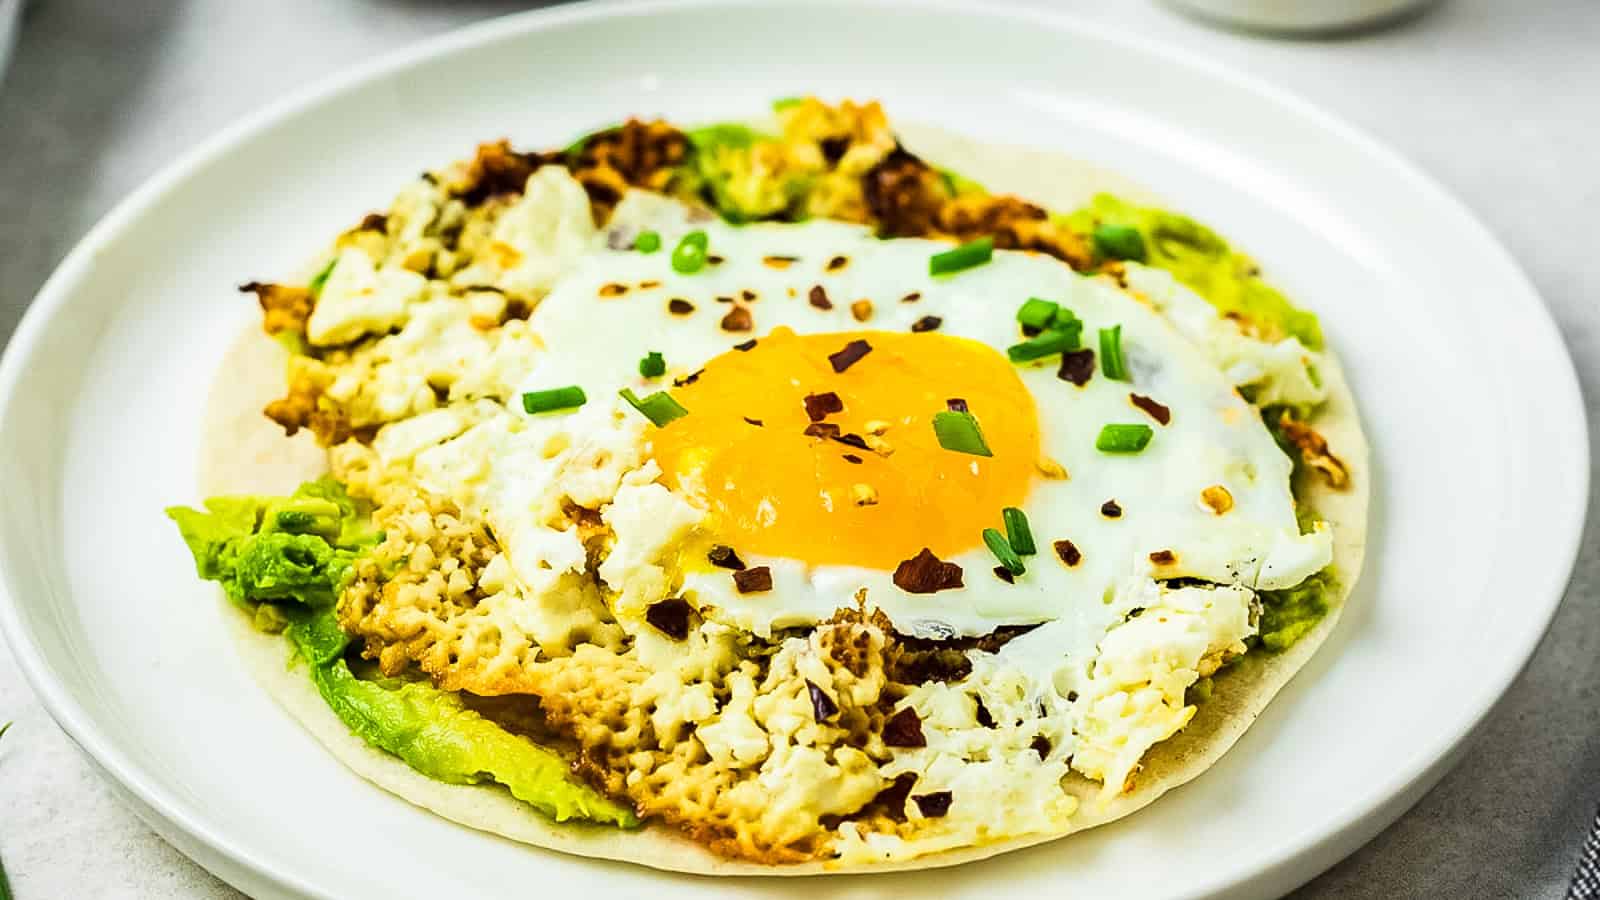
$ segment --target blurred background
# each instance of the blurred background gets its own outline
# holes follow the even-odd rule
[[[1034,5],[1174,43],[1297,92],[1398,148],[1466,201],[1525,265],[1562,327],[1589,397],[1600,396],[1600,224],[1600,2],[1591,0],[1455,0],[1417,5],[1407,0],[1172,0],[1035,0]],[[71,246],[131,189],[220,128],[325,76],[453,27],[538,5],[512,0],[37,0],[22,13],[0,92],[0,341],[7,339],[29,300]],[[1441,785],[1378,839],[1298,893],[1296,897],[1562,897],[1600,789],[1600,614],[1588,600],[1600,584],[1600,559],[1592,521],[1568,597],[1537,656]],[[0,647],[0,721],[17,720],[0,747],[0,852],[17,898],[122,897],[231,898],[238,895],[170,848],[124,809],[37,704],[4,649]],[[1380,27],[1289,38],[1276,31],[1286,25],[1325,25],[1395,12],[1401,17]],[[1268,30],[1226,30],[1173,10],[1180,5]],[[6,45],[18,0],[0,0],[0,48]],[[1307,760],[1307,777],[1337,760]],[[249,184],[228,201],[248,204]]]

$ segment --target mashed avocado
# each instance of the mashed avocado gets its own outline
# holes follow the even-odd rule
[[[1320,350],[1324,341],[1315,315],[1294,307],[1284,295],[1264,282],[1253,259],[1235,250],[1214,231],[1187,217],[1151,207],[1140,207],[1103,192],[1095,197],[1089,205],[1065,217],[1067,225],[1087,235],[1106,225],[1135,229],[1143,239],[1147,264],[1167,271],[1223,312],[1240,314],[1268,332],[1267,337],[1293,336],[1311,350]]]
[[[733,223],[792,216],[799,210],[809,188],[810,174],[793,166],[781,141],[740,124],[724,123],[691,130],[686,133],[694,149],[693,159],[694,173],[707,198],[722,216]]]
[[[1262,610],[1259,626],[1260,644],[1271,652],[1280,652],[1290,647],[1308,632],[1328,611],[1327,597],[1334,585],[1334,571],[1329,567],[1291,588],[1261,592]]]
[[[451,784],[499,782],[514,796],[559,821],[577,819],[634,828],[639,824],[632,812],[567,777],[567,761],[463,707],[458,697],[421,682],[358,679],[343,658],[350,639],[337,624],[334,607],[355,559],[382,540],[369,526],[365,511],[333,480],[304,483],[291,497],[217,496],[206,501],[204,511],[181,507],[167,509],[193,554],[200,577],[219,582],[233,602],[257,606],[256,621],[284,628],[322,697],[351,731],[429,777]]]

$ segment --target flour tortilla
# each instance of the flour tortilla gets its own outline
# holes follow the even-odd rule
[[[1350,470],[1351,487],[1334,492],[1313,476],[1296,494],[1333,527],[1337,580],[1326,617],[1283,654],[1250,653],[1215,677],[1213,694],[1183,731],[1147,752],[1133,789],[1100,808],[1093,798],[1100,785],[1073,775],[1064,785],[1083,802],[1068,829],[890,863],[763,865],[720,858],[664,826],[635,831],[551,821],[495,785],[461,786],[434,781],[352,734],[324,702],[283,638],[253,630],[246,615],[230,604],[225,609],[247,665],[267,691],[346,767],[395,795],[457,823],[532,845],[589,857],[618,860],[666,870],[707,875],[798,875],[837,872],[882,872],[954,865],[1041,843],[1126,816],[1202,773],[1226,752],[1332,632],[1363,562],[1370,474],[1368,452],[1352,396],[1336,358],[1329,351],[1318,368],[1330,396],[1314,423]],[[258,412],[282,391],[287,355],[277,344],[253,329],[230,349],[209,402],[200,482],[205,495],[228,493],[285,493],[325,472],[325,458],[307,433],[285,441],[280,429]],[[916,153],[976,180],[995,192],[1017,193],[1053,209],[1076,209],[1097,192],[1110,191],[1135,202],[1160,205],[1159,199],[1116,175],[1052,153],[984,145],[929,128],[908,126],[899,132]]]

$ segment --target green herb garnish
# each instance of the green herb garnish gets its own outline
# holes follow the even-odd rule
[[[530,414],[534,414],[581,407],[585,403],[587,398],[581,387],[574,385],[565,387],[546,390],[527,392],[522,395],[523,409]]]
[[[1097,438],[1095,446],[1100,451],[1110,453],[1136,453],[1142,451],[1149,443],[1153,435],[1153,430],[1150,426],[1142,424],[1108,424],[1103,427]]]
[[[1038,551],[1025,514],[1019,507],[1005,507],[1002,512],[1008,544],[1018,555],[1033,555]]]
[[[658,251],[661,246],[661,236],[657,231],[647,230],[640,233],[635,240],[635,249],[641,253],[650,254]]]
[[[619,390],[619,395],[634,408],[658,427],[662,427],[689,414],[687,410],[665,391],[654,392],[641,399],[630,389]]]
[[[1023,342],[1010,346],[1007,350],[1008,358],[1015,363],[1031,361],[1077,349],[1080,344],[1081,323],[1073,322],[1075,327],[1059,329],[1051,328]]]
[[[983,529],[982,536],[985,543],[1001,564],[1007,570],[1014,576],[1019,576],[1025,573],[1025,567],[1020,557],[1004,535],[994,528]]]
[[[649,378],[659,377],[665,373],[666,367],[663,354],[656,351],[651,351],[640,360],[638,369],[641,376]]]
[[[1128,381],[1128,377],[1121,344],[1121,324],[1109,329],[1099,329],[1100,356],[1103,372],[1105,376],[1114,380]]]
[[[932,256],[929,261],[929,274],[934,276],[950,274],[987,263],[992,259],[994,244],[993,237],[983,237]]]
[[[671,267],[680,274],[693,274],[705,266],[708,254],[708,235],[702,230],[696,230],[685,234],[673,251],[671,259]]]
[[[1059,308],[1059,304],[1039,298],[1030,298],[1017,310],[1016,319],[1021,325],[1027,328],[1042,330],[1049,327]]]
[[[1092,243],[1097,253],[1106,258],[1120,260],[1130,260],[1142,262],[1147,258],[1147,249],[1142,235],[1138,229],[1129,226],[1106,224],[1096,226],[1092,233]]]
[[[937,440],[943,449],[985,457],[993,457],[992,452],[985,441],[976,419],[970,412],[956,411],[940,411],[933,415],[933,426]]]
[[[308,285],[308,290],[314,298],[318,298],[326,282],[337,264],[337,256],[326,264],[310,281]]]

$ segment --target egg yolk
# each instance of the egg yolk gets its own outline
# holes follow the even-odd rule
[[[979,545],[984,527],[999,527],[1002,507],[1022,505],[1033,480],[1039,455],[1039,431],[1035,402],[1004,355],[977,341],[933,333],[860,332],[801,335],[779,328],[747,350],[732,350],[712,359],[696,377],[670,391],[689,414],[650,432],[651,451],[670,485],[705,499],[715,540],[740,552],[789,558],[813,564],[851,565],[890,571],[926,546],[943,559]],[[944,448],[935,436],[933,417],[951,406],[965,402],[993,455],[985,457]],[[838,373],[829,358],[857,339],[869,343],[871,351]]]

